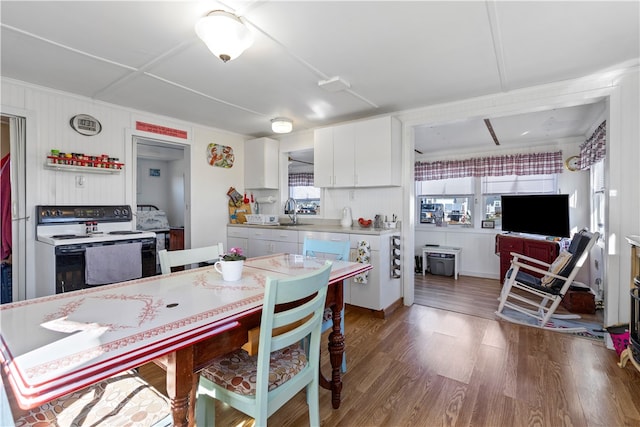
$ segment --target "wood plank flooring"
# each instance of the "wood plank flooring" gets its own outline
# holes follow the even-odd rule
[[[321,423],[325,426],[640,426],[640,373],[628,364],[625,369],[618,368],[616,353],[598,342],[496,320],[417,305],[402,307],[384,319],[375,318],[364,312],[347,308],[345,321],[348,371],[344,376],[341,408],[332,410],[329,391],[320,391]],[[305,426],[309,423],[305,395],[302,391],[269,419],[271,426]],[[217,402],[217,426],[253,426],[253,419]],[[151,381],[163,387],[163,372],[154,366],[146,365],[140,371]],[[323,350],[323,371],[328,372],[328,356]],[[475,279],[461,277],[461,281],[477,284]],[[483,305],[474,298],[475,306]]]
[[[415,295],[415,303],[422,305],[475,316],[491,320],[495,319],[495,312],[498,307],[498,299],[502,286],[501,282],[495,279],[489,279],[467,276],[460,276],[458,281],[452,277],[427,274],[415,274],[414,279]],[[603,310],[597,310],[595,315],[585,314],[580,314],[583,320],[603,324]],[[556,313],[569,313],[561,305]]]

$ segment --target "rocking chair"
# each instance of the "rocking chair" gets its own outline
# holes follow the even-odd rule
[[[579,315],[572,314],[564,315],[554,314],[564,295],[571,289],[581,290],[585,287],[574,284],[574,279],[587,258],[591,249],[599,237],[599,233],[595,232],[591,233],[585,229],[575,234],[567,251],[561,251],[555,261],[551,264],[516,253],[510,253],[513,257],[510,270],[506,273],[505,282],[499,300],[499,307],[495,314],[500,318],[514,323],[562,332],[574,333],[587,331],[582,327],[558,327],[551,324],[552,319],[580,319]],[[545,276],[540,279],[522,270],[534,271]],[[505,313],[505,308],[511,310]]]

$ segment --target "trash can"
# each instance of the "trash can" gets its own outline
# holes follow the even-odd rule
[[[442,254],[432,253],[428,255],[429,271],[435,275],[450,276],[454,275],[454,254]]]

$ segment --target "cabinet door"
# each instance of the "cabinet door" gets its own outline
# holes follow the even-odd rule
[[[333,184],[333,171],[334,167],[333,162],[334,151],[333,146],[333,128],[322,128],[314,131],[314,186],[322,188],[331,187]]]
[[[400,185],[401,157],[400,130],[399,121],[390,117],[384,117],[356,123],[355,153],[357,153],[355,160],[355,185],[361,187]]]
[[[170,231],[170,235],[169,250],[184,250],[184,229],[171,228]]]
[[[272,241],[252,238],[249,238],[247,244],[247,257],[255,257],[267,255],[271,253],[271,245]]]
[[[334,178],[333,187],[355,187],[355,124],[347,124],[333,127],[333,170]]]
[[[278,165],[279,145],[278,141],[267,138],[258,138],[260,139],[249,140],[245,141],[245,188],[250,189],[278,189]]]
[[[526,240],[524,243],[524,249],[523,254],[530,257],[550,264],[554,261],[558,254],[558,244],[555,242],[540,240]],[[542,275],[536,272],[527,271],[535,277],[542,277]],[[543,266],[537,265],[539,269]]]
[[[272,251],[269,253],[284,253],[295,254],[299,253],[298,250],[298,244],[299,243],[295,242],[273,241],[270,250]]]

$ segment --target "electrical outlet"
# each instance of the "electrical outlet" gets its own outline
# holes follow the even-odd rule
[[[85,186],[85,182],[86,182],[85,176],[81,175],[79,175],[75,177],[76,185],[77,188],[82,188]]]

